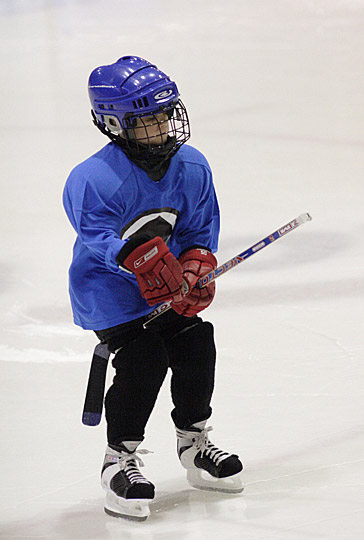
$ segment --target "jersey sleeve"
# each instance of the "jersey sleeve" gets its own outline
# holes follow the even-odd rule
[[[188,249],[193,246],[202,246],[208,248],[214,253],[218,250],[218,240],[220,228],[220,215],[219,208],[211,171],[208,166],[203,166],[201,175],[200,189],[194,192],[189,205],[189,211],[186,218],[184,219],[178,235],[177,241],[180,247],[180,252]]]
[[[110,270],[117,273],[122,272],[116,261],[116,257],[126,241],[120,239],[120,232],[122,228],[122,205],[120,201],[116,201],[117,193],[105,200],[103,192],[97,189],[96,185],[76,170],[72,171],[66,183],[63,195],[63,202],[66,213],[82,244],[90,250],[96,259]]]

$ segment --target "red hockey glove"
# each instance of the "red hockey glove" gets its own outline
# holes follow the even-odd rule
[[[217,267],[217,260],[211,252],[205,249],[195,248],[184,253],[180,256],[179,261],[182,266],[184,281],[188,284],[189,291],[180,303],[173,302],[171,306],[177,313],[188,317],[192,317],[210,305],[213,300],[215,293],[215,281],[201,289],[193,287],[200,278],[212,271]]]
[[[176,304],[182,300],[183,281],[182,274],[182,268],[179,262],[169,250],[164,241],[160,237],[156,237],[142,244],[131,251],[122,263],[128,270],[132,271],[135,275],[142,295],[152,307],[156,303],[173,300]]]

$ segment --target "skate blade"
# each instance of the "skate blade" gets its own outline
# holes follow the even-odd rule
[[[133,521],[145,521],[149,517],[150,513],[149,504],[152,499],[132,499],[128,500],[117,496],[112,492],[107,492],[104,508],[105,513],[113,517],[121,518]]]
[[[205,471],[201,470],[189,469],[187,472],[187,479],[189,484],[193,487],[201,490],[233,494],[241,493],[244,489],[244,487],[241,480],[240,473],[230,477],[222,478],[215,478]]]
[[[109,510],[105,505],[104,509],[105,513],[110,516],[117,518],[119,518],[131,521],[140,522],[147,520],[149,516],[149,514],[145,516],[141,517],[126,515],[128,514],[123,514]]]

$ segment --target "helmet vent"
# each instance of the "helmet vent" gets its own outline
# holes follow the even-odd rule
[[[145,97],[141,98],[136,99],[138,100],[133,100],[133,105],[134,109],[141,109],[145,107],[148,107],[149,103],[147,98]]]

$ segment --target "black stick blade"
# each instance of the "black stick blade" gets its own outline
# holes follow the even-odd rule
[[[95,348],[91,364],[85,400],[82,417],[82,423],[89,426],[95,426],[99,424],[101,420],[103,407],[105,383],[107,370],[107,366],[110,354],[106,344],[98,344]]]

